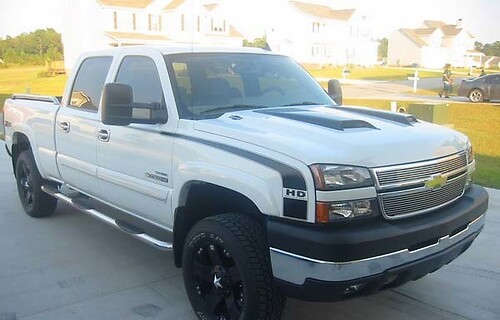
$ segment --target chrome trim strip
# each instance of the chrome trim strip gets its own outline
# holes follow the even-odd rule
[[[418,180],[414,180],[398,183],[391,184],[382,186],[378,186],[378,190],[383,191],[383,190],[399,188],[405,187],[409,187],[413,185],[416,185],[424,183],[428,181],[429,177],[425,178],[419,179]],[[461,168],[451,171],[452,172],[443,173],[442,176],[447,177],[453,176],[454,175],[463,171],[463,172],[462,176],[468,172],[467,166]],[[455,178],[451,180],[448,181],[453,181]]]
[[[409,195],[413,194],[414,193],[418,193],[423,191],[430,190],[424,186],[422,187],[415,188],[404,190],[396,191],[381,193],[379,193],[379,197],[381,195],[388,196]],[[447,181],[445,185],[447,185],[457,180],[461,179],[467,175],[467,172],[464,172],[463,174]],[[434,190],[438,190],[440,189],[436,189]],[[427,181],[428,179],[424,180]]]
[[[461,151],[452,155],[432,160],[425,161],[412,163],[408,164],[397,165],[384,167],[373,168],[371,169],[373,173],[375,180],[377,189],[380,189],[381,187],[377,174],[377,173],[398,170],[415,168],[428,166],[429,165],[437,164],[458,158],[467,153],[465,151]]]
[[[469,223],[465,229],[458,233],[452,236],[447,235],[442,237],[435,243],[412,251],[406,249],[377,256],[353,261],[343,262],[338,262],[324,261],[302,256],[282,250],[276,248],[270,247],[270,253],[273,273],[276,278],[292,283],[301,285],[308,278],[326,281],[348,281],[382,273],[389,269],[421,259],[446,249],[480,230],[484,224],[485,216],[484,214]]]
[[[387,215],[385,211],[385,207],[383,205],[383,201],[382,196],[385,195],[392,193],[379,194],[378,198],[380,205],[381,213],[385,219],[392,220],[396,220],[413,216],[422,214],[436,210],[446,206],[452,203],[457,200],[465,194],[466,188],[466,182],[463,187],[461,194],[455,198],[447,202],[430,208],[412,212],[405,214],[400,214],[392,216]],[[467,175],[467,171],[466,173],[454,179],[450,180],[452,182],[458,179],[462,178]],[[401,192],[401,195],[405,195],[415,193],[417,192],[413,192],[407,191],[409,192]],[[420,191],[427,190],[425,187],[423,188],[419,188],[414,190]]]
[[[46,186],[42,186],[42,191],[54,197],[71,205],[79,210],[84,212],[132,236],[140,240],[161,250],[169,251],[173,249],[173,244],[171,243],[161,241],[148,235],[144,233],[140,234],[136,234],[132,233],[126,231],[117,224],[115,220],[105,215],[94,209],[86,208],[77,204],[72,201],[73,199],[64,195],[53,188]]]

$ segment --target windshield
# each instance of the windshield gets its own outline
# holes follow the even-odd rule
[[[303,69],[295,62],[288,57],[264,54],[230,53],[188,53],[184,54],[166,55],[165,59],[172,83],[180,118],[185,119],[202,119],[218,117],[222,114],[231,111],[299,105],[335,105],[333,101],[317,82]]]

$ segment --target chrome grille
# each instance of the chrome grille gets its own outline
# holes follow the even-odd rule
[[[466,170],[467,162],[466,155],[465,153],[461,153],[455,155],[427,163],[419,163],[411,165],[399,166],[393,167],[389,169],[385,169],[375,170],[379,186],[381,187],[425,179],[429,178],[432,174],[444,174],[456,171],[462,169]]]
[[[449,156],[438,159],[411,164],[380,168],[373,169],[379,194],[379,199],[382,213],[386,219],[397,219],[415,215],[434,210],[452,202],[460,197],[464,192],[467,179],[467,162],[466,153],[462,152]],[[442,177],[444,184],[439,189],[439,186],[432,186],[432,180],[437,177]]]
[[[379,198],[384,215],[388,217],[400,217],[417,214],[436,209],[453,201],[458,198],[463,194],[467,176],[465,175],[450,182],[438,190],[433,190],[425,189],[410,193],[403,193],[399,192],[380,194]]]

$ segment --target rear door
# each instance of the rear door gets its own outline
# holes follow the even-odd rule
[[[128,212],[164,226],[171,226],[172,222],[171,209],[171,195],[172,189],[171,170],[173,139],[171,135],[161,134],[173,124],[172,119],[164,125],[131,124],[127,126],[113,126],[100,123],[98,130],[99,137],[97,142],[98,176],[100,187],[102,192],[101,199]],[[133,92],[133,103],[138,104],[159,104],[162,108],[166,108],[166,101],[163,88],[170,88],[163,56],[159,52],[143,48],[137,51],[137,55],[127,55],[120,58],[116,73],[110,81],[131,85]],[[172,96],[171,90],[168,95]]]
[[[56,157],[59,171],[64,181],[82,191],[91,195],[98,195],[99,191],[96,177],[97,165],[96,148],[97,126],[99,121],[98,108],[101,97],[102,89],[112,62],[112,56],[97,56],[85,58],[81,63],[70,91],[66,91],[66,98],[56,117],[55,135],[57,155]]]

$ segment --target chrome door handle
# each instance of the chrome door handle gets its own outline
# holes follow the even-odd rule
[[[59,125],[60,128],[63,132],[68,133],[70,130],[70,124],[69,122],[63,121],[64,122],[60,122]]]
[[[110,134],[109,130],[105,129],[100,129],[98,132],[98,139],[103,142],[108,142],[110,139]]]

